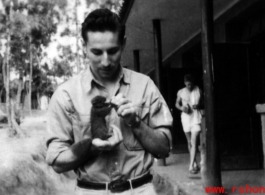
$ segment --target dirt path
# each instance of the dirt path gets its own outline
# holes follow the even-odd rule
[[[73,194],[73,190],[74,180],[69,180],[62,175],[57,174],[45,163],[46,149],[45,145],[46,113],[41,111],[34,111],[32,117],[28,116],[22,119],[21,128],[30,136],[27,138],[9,138],[8,133],[7,126],[2,124],[0,126],[0,144],[1,142],[0,151],[0,194],[7,195],[58,195],[62,195]]]

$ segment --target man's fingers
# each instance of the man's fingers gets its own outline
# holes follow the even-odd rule
[[[121,107],[119,106],[130,103],[131,101],[126,98],[123,94],[119,93],[119,94],[112,98],[111,99],[111,103],[117,106],[117,107]]]
[[[120,129],[114,125],[111,125],[111,126],[113,130],[113,138],[115,141],[116,142],[120,143],[123,139],[123,137]]]
[[[111,145],[115,145],[118,140],[117,130],[114,128],[113,127],[113,131],[112,138],[111,136],[108,140],[110,144]]]
[[[119,93],[114,97],[119,98],[125,98],[125,96],[121,93]]]
[[[126,97],[121,93],[120,93],[115,96],[111,98],[111,102],[115,104],[115,102],[116,102],[121,99],[124,99]]]
[[[111,138],[108,140],[101,140],[97,138],[93,140],[92,143],[96,148],[97,146],[97,149],[104,151],[108,151],[114,148],[117,144],[111,140]]]
[[[92,144],[100,150],[106,151],[111,150],[119,144],[123,139],[123,137],[120,129],[114,125],[111,125],[112,129],[113,132],[111,137],[110,138],[106,140],[102,140],[98,138],[96,138],[92,140]]]
[[[122,105],[118,108],[117,113],[118,115],[123,117],[124,116],[123,112],[126,110],[131,110],[132,106],[131,104],[126,104]]]
[[[124,98],[120,99],[119,99],[112,101],[113,105],[114,103],[118,108],[123,105],[130,103],[130,101]]]
[[[108,141],[102,140],[98,138],[96,138],[92,140],[92,144],[98,148],[99,149],[103,147],[104,147],[109,144]]]
[[[129,115],[134,116],[132,115],[136,114],[135,109],[133,108],[127,108],[129,109],[125,109],[121,112],[120,116],[124,117]]]
[[[114,125],[111,125],[111,126],[116,133],[117,137],[120,143],[123,139],[122,133],[120,129]]]

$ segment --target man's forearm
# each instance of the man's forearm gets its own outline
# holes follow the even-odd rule
[[[183,107],[180,105],[181,101],[181,99],[179,96],[176,101],[175,107],[181,111],[183,111]]]
[[[81,141],[74,144],[67,150],[63,152],[57,157],[52,166],[54,170],[58,173],[62,173],[68,171],[78,168],[78,167],[89,159],[89,157],[91,157],[97,154],[99,152],[98,151],[92,144],[92,139],[85,139]]]
[[[181,107],[177,102],[175,105],[175,107],[181,111],[183,111],[182,105]]]
[[[164,158],[168,156],[170,151],[170,142],[166,135],[166,134],[159,130],[155,130],[146,125],[144,122],[141,122],[139,127],[135,128],[133,128],[133,131],[137,138],[145,149],[149,152],[154,155],[158,158]]]

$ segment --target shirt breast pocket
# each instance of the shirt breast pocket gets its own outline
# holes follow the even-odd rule
[[[128,126],[122,118],[120,126],[122,131],[123,136],[123,140],[124,146],[125,146],[127,150],[131,151],[135,151],[144,150],[143,146],[142,145],[138,139],[133,132],[133,127]],[[144,121],[147,125],[147,117],[144,117],[149,113],[149,109],[148,108],[144,108],[141,106],[137,106],[136,109],[137,114],[141,119],[143,123]]]

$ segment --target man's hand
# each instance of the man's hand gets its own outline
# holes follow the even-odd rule
[[[117,114],[125,120],[126,124],[132,125],[139,122],[139,118],[137,116],[135,107],[134,107],[133,103],[120,93],[119,94],[111,99],[111,103],[115,105],[115,107]]]
[[[117,146],[123,141],[123,137],[120,129],[114,125],[111,125],[113,132],[112,136],[110,137],[106,140],[102,140],[98,138],[93,139],[92,144],[94,146],[99,150],[102,151],[109,151],[113,149]]]
[[[197,104],[195,105],[193,105],[192,108],[194,109],[198,109],[199,107],[199,105]]]
[[[191,110],[189,106],[183,106],[182,111],[187,114],[190,114]]]

